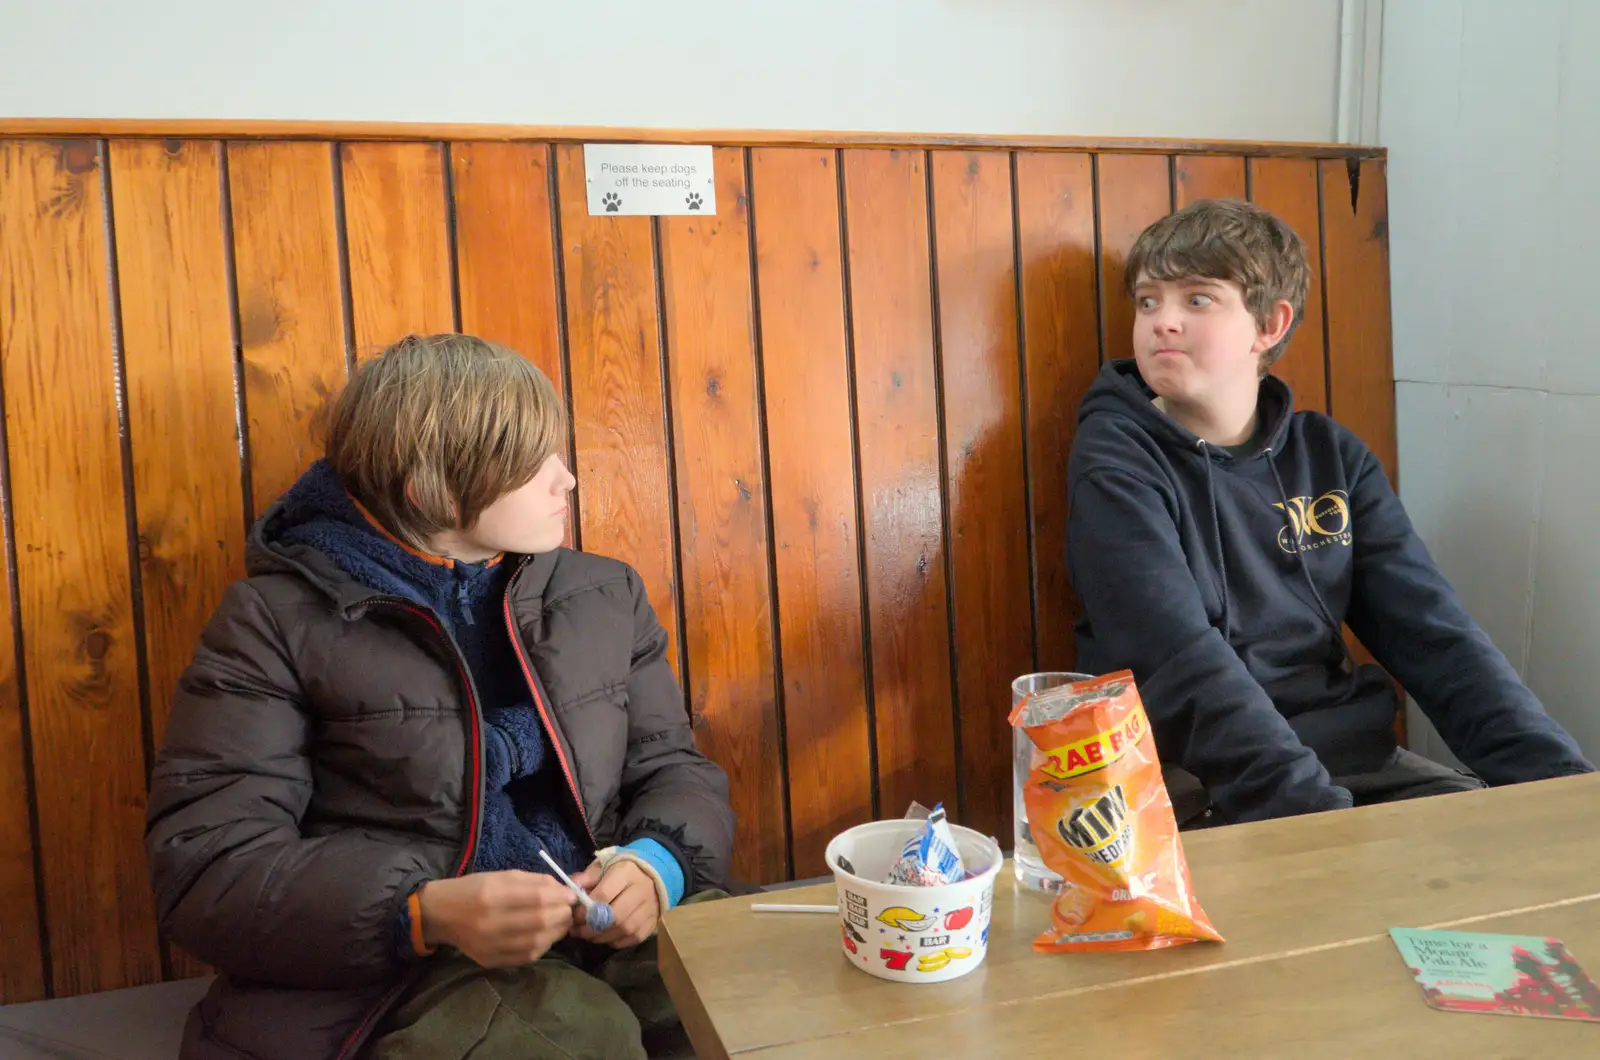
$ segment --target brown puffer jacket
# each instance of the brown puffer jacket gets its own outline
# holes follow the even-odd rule
[[[400,906],[422,881],[465,873],[472,867],[482,809],[481,715],[461,652],[427,608],[364,588],[315,549],[266,543],[270,512],[252,532],[247,578],[229,588],[182,679],[153,774],[146,841],[162,929],[176,943],[224,972],[187,1022],[182,1060],[312,1060],[354,1057],[424,963],[396,957],[394,922]],[[663,843],[685,867],[685,893],[726,886],[734,825],[724,772],[696,750],[680,691],[664,657],[667,641],[634,570],[614,560],[563,550],[526,559],[509,584],[503,611],[590,842],[603,846],[649,836]]]

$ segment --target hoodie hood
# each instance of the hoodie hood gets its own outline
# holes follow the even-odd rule
[[[1132,418],[1145,433],[1165,447],[1197,451],[1203,441],[1153,404],[1157,396],[1142,379],[1134,359],[1113,360],[1103,367],[1079,407],[1078,420],[1081,425],[1096,414],[1112,413]],[[1293,395],[1288,386],[1275,376],[1268,375],[1261,381],[1257,408],[1260,448],[1242,459],[1254,458],[1264,450],[1280,450],[1288,433],[1293,413]],[[1206,448],[1213,458],[1231,462],[1237,459],[1222,447],[1208,444]]]

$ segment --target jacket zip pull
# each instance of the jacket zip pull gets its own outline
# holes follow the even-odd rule
[[[475,622],[469,602],[469,584],[464,580],[457,583],[457,603],[465,625],[474,626]]]

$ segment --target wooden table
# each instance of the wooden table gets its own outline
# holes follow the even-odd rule
[[[1600,774],[1185,834],[1196,894],[1227,942],[1136,954],[1041,955],[1029,943],[1048,921],[1048,898],[1018,890],[1008,868],[998,881],[986,963],[968,976],[943,984],[907,985],[874,979],[842,959],[836,917],[750,913],[748,898],[683,907],[665,916],[660,941],[662,971],[700,1056],[714,1060],[758,1052],[763,1060],[848,1056],[1011,1055],[1103,1048],[1108,1056],[1362,1055],[1600,1056],[1600,1026],[1572,1022],[1440,1013],[1427,1008],[1386,933],[1397,926],[1557,935],[1600,977]],[[782,893],[784,902],[832,904],[832,883]]]

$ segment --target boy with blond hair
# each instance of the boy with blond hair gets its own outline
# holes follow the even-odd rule
[[[1078,631],[1078,668],[1097,673],[1129,668],[1139,682],[1181,821],[1210,823],[1254,820],[1592,771],[1593,766],[1475,623],[1429,556],[1376,458],[1354,434],[1320,412],[1294,412],[1289,387],[1269,373],[1301,317],[1310,275],[1303,242],[1286,224],[1261,208],[1236,200],[1202,200],[1153,224],[1139,237],[1126,262],[1126,292],[1136,303],[1132,358],[1107,363],[1082,403],[1069,466],[1068,565],[1083,607]],[[1396,746],[1396,690],[1382,669],[1356,665],[1340,633],[1344,622],[1418,703],[1472,775],[1436,764]]]
[[[222,973],[185,1028],[183,1060],[246,1056],[277,1060],[646,1056],[645,1040],[673,1040],[675,1019],[653,967],[653,935],[662,912],[689,896],[715,896],[725,888],[734,827],[724,772],[696,750],[680,691],[664,657],[667,640],[636,573],[621,562],[561,549],[572,477],[561,458],[566,416],[548,379],[521,355],[467,335],[408,337],[360,367],[332,407],[325,455],[252,528],[246,578],[228,589],[179,685],[150,789],[147,845],[163,931]],[[546,854],[614,912],[614,927],[593,931],[573,893],[548,870]]]

